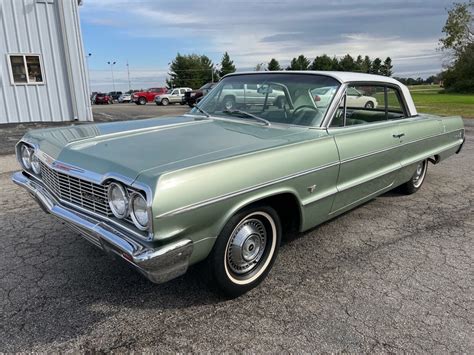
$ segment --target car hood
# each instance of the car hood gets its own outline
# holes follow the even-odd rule
[[[174,117],[98,124],[91,124],[33,131],[29,132],[24,139],[39,146],[40,150],[53,159],[69,165],[100,174],[115,173],[134,180],[141,173],[146,171],[149,176],[159,175],[163,173],[251,152],[313,138],[323,135],[324,131],[311,130],[303,128],[278,128],[240,122],[216,120],[204,120],[189,116]]]

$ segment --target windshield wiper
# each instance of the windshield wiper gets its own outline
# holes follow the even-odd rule
[[[271,122],[261,117],[257,116],[245,111],[239,110],[224,110],[223,113],[231,114],[232,115],[239,114],[244,115],[248,117],[253,118],[264,123],[265,125],[270,126],[271,124]]]
[[[194,109],[195,107],[196,109],[207,117],[209,118],[210,116],[210,114],[198,106],[196,105],[194,105]]]

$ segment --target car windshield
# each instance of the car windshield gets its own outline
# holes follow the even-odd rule
[[[252,120],[259,124],[269,124],[274,123],[305,126],[316,126],[320,125],[333,98],[340,84],[337,80],[323,75],[284,73],[263,73],[259,74],[244,74],[225,77],[199,104],[201,111],[194,109],[190,113],[202,115],[203,111],[215,117],[219,117]],[[315,100],[313,92],[319,88],[326,92],[324,100]]]

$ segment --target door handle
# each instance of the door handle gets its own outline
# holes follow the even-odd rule
[[[399,134],[393,134],[393,138],[401,138],[406,135],[403,133]]]

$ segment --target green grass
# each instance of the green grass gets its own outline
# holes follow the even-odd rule
[[[427,113],[448,116],[458,115],[467,118],[474,118],[474,94],[455,94],[443,92],[443,89],[436,85],[417,85],[415,86],[410,86],[409,88],[418,111],[421,113]]]

